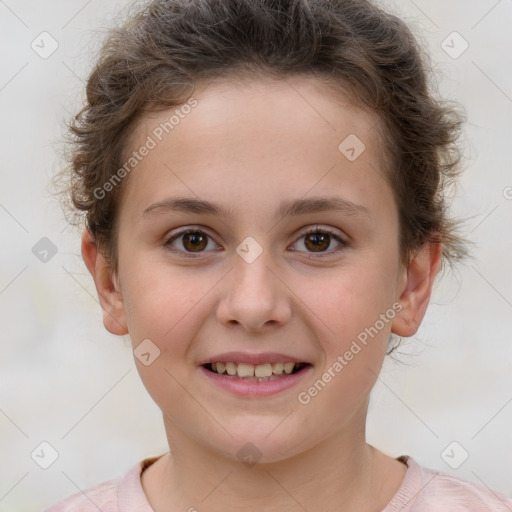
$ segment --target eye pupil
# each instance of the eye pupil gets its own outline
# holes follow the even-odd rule
[[[312,247],[316,249],[320,248],[321,250],[325,250],[329,245],[329,240],[330,234],[312,233],[306,237],[306,246],[308,246],[308,241],[312,241],[313,246]]]
[[[183,235],[183,244],[186,249],[190,249],[190,247],[187,247],[187,242],[190,242],[192,245],[192,250],[197,249],[201,250],[206,247],[205,240],[206,242],[206,237],[198,231],[187,233]]]

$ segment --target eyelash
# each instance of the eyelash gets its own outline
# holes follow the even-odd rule
[[[314,259],[329,256],[342,250],[345,248],[350,246],[349,242],[344,240],[334,232],[328,229],[316,227],[309,229],[300,236],[298,240],[312,234],[328,234],[341,245],[337,248],[328,252],[310,253],[314,257],[308,256],[309,259]],[[211,251],[206,251],[195,253],[175,249],[171,244],[174,240],[191,233],[199,233],[205,235],[211,239],[211,238],[206,232],[199,228],[187,228],[175,234],[166,241],[164,245],[172,252],[187,257],[195,258],[199,257],[206,252],[210,252]]]

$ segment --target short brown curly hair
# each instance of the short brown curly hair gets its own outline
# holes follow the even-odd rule
[[[118,207],[123,186],[116,186],[101,198],[95,192],[111,179],[126,160],[127,142],[137,123],[146,113],[183,105],[198,82],[231,75],[282,78],[294,75],[314,76],[359,105],[376,113],[381,121],[380,131],[387,151],[383,164],[398,207],[400,226],[400,258],[407,265],[412,254],[428,241],[443,242],[442,270],[445,262],[454,263],[468,255],[467,241],[457,231],[459,221],[448,218],[446,192],[460,172],[461,151],[456,143],[464,120],[457,105],[436,99],[429,88],[426,63],[428,59],[405,23],[366,0],[155,0],[141,8],[120,27],[111,30],[86,85],[87,102],[69,124],[71,146],[70,166],[64,171],[68,186],[63,191],[71,202],[71,209],[82,219],[95,238],[98,247],[110,262],[113,274],[118,270],[117,237]]]

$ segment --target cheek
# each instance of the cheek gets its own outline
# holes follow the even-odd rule
[[[135,260],[125,268],[125,285],[122,289],[129,332],[135,347],[142,339],[149,338],[164,352],[173,348],[180,348],[175,344],[171,344],[171,340],[177,340],[176,332],[183,329],[183,325],[187,324],[198,303],[208,290],[207,283],[199,279],[193,279],[187,276],[187,272],[169,266],[154,264],[149,265],[140,263]]]
[[[389,272],[385,272],[376,264],[370,261],[364,263],[361,258],[358,263],[329,273],[322,277],[316,276],[297,284],[294,288],[299,296],[311,312],[311,320],[325,332],[329,350],[343,351],[346,346],[367,328],[371,327],[392,306],[393,298],[392,279]],[[379,330],[387,331],[381,326]]]
[[[126,269],[127,281],[125,307],[129,333],[134,350],[143,340],[148,339],[155,344],[160,353],[158,360],[160,366],[167,369],[181,381],[190,377],[186,372],[192,372],[195,362],[191,354],[194,345],[193,341],[197,339],[206,320],[216,305],[212,302],[213,292],[222,275],[206,270],[200,273],[197,268],[173,267],[169,264],[154,261],[149,265],[135,260]],[[148,378],[154,378],[150,372]],[[140,375],[145,381],[145,375]]]
[[[361,415],[366,410],[364,404],[377,379],[385,356],[392,317],[387,322],[383,322],[380,315],[390,310],[389,291],[377,272],[365,268],[365,272],[358,273],[348,272],[337,279],[330,278],[325,280],[325,286],[308,295],[305,303],[314,314],[310,315],[312,332],[318,337],[318,345],[323,355],[318,372],[305,388],[300,390],[303,394],[297,397],[306,415],[304,421],[314,427],[316,417],[323,417],[324,426],[327,431],[340,429],[344,420],[352,416],[361,407]],[[327,416],[324,411],[333,411]]]
[[[183,384],[190,381],[195,367],[186,364],[191,343],[196,336],[201,324],[197,317],[205,314],[207,303],[205,297],[212,286],[209,279],[191,279],[185,272],[165,266],[150,265],[145,267],[134,262],[131,270],[126,268],[130,277],[127,281],[125,307],[130,337],[135,354],[135,363],[142,382],[151,397],[162,410],[173,410],[173,405],[183,400]],[[147,365],[137,357],[137,346],[147,339],[151,341],[149,352],[157,354],[153,361]]]

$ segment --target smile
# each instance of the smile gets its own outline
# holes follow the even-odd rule
[[[226,375],[236,379],[243,379],[249,381],[257,381],[259,382],[273,380],[281,378],[285,375],[291,375],[301,370],[307,363],[284,362],[270,363],[265,363],[256,365],[245,363],[225,362],[215,362],[203,365],[205,368],[214,373],[221,375]]]
[[[295,386],[313,371],[313,365],[309,363],[288,362],[266,363],[254,365],[246,363],[222,362],[205,363],[199,367],[200,373],[208,379],[209,384],[213,384],[223,390],[241,397],[259,398],[277,394]]]

